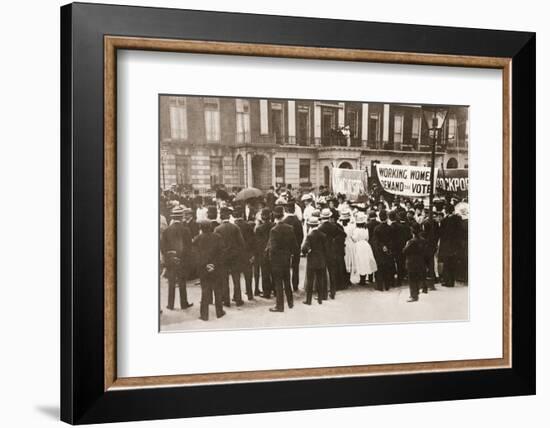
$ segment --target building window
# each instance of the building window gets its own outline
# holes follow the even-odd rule
[[[397,143],[402,143],[403,141],[403,115],[401,114],[396,114],[394,117],[394,142]]]
[[[250,108],[249,101],[241,99],[236,99],[236,112],[237,134],[237,143],[250,143],[251,139],[250,128]]]
[[[276,158],[275,161],[275,178],[276,184],[284,184],[285,182],[285,159],[283,158]]]
[[[346,113],[346,125],[348,125],[350,130],[350,137],[353,138],[358,138],[359,134],[359,128],[358,111],[356,110],[348,110]]]
[[[300,183],[309,183],[310,181],[310,159],[300,159],[299,162],[299,173]]]
[[[451,115],[448,120],[447,123],[447,141],[450,143],[456,143],[457,125],[457,120],[455,115]]]
[[[210,182],[212,186],[223,183],[223,157],[218,157],[210,156]]]
[[[379,113],[371,113],[369,116],[368,137],[368,141],[371,142],[376,142],[380,141],[380,117]]]
[[[204,114],[205,118],[206,140],[209,141],[220,141],[220,111],[219,100],[216,98],[204,98]]]
[[[450,158],[447,162],[447,169],[454,169],[458,168],[458,161],[454,158]]]
[[[187,185],[192,183],[191,168],[191,161],[189,156],[176,155],[176,178],[177,184]]]
[[[282,144],[284,139],[285,131],[284,108],[284,104],[281,102],[271,102],[271,130],[277,144]]]
[[[187,139],[187,120],[186,97],[170,97],[169,106],[170,122],[170,126],[171,138],[177,140],[183,140]]]
[[[302,105],[298,104],[297,113],[297,139],[299,145],[307,145],[310,137],[310,108],[306,105]]]
[[[412,144],[418,146],[420,141],[421,123],[421,119],[420,115],[415,114],[412,118],[412,123],[411,140]]]
[[[410,161],[410,166],[418,166],[418,161]]]

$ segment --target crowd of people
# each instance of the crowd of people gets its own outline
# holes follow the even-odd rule
[[[314,293],[319,304],[328,299],[335,299],[338,291],[353,286],[373,286],[376,290],[385,291],[408,284],[410,291],[409,303],[418,301],[420,292],[427,293],[439,283],[446,287],[453,287],[457,279],[467,282],[467,216],[454,210],[459,200],[441,197],[433,202],[432,214],[423,201],[376,193],[349,202],[343,194],[333,195],[326,187],[297,191],[290,186],[269,190],[265,195],[237,202],[237,189],[232,193],[222,189],[209,196],[171,190],[161,192],[160,210],[161,246],[161,269],[168,282],[168,309],[173,310],[178,289],[181,309],[186,309],[194,304],[187,299],[187,281],[198,277],[201,287],[200,318],[206,321],[209,317],[209,305],[214,303],[217,317],[225,316],[224,307],[245,305],[244,294],[249,301],[258,297],[275,300],[271,312],[281,312],[294,306],[294,296],[302,283],[305,293],[304,304],[311,305]],[[300,282],[300,265],[305,262],[305,276]],[[462,200],[461,208],[468,205]],[[244,277],[244,290],[240,285]]]

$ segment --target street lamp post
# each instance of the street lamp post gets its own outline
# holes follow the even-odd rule
[[[429,218],[433,218],[433,210],[434,186],[436,179],[434,176],[435,168],[435,159],[437,139],[447,117],[448,110],[445,106],[427,105],[422,107],[423,116],[430,136],[432,139],[431,166],[430,164],[430,182],[429,205]]]

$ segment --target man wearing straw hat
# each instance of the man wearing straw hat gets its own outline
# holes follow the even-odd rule
[[[290,262],[291,256],[299,251],[298,244],[292,227],[282,222],[284,215],[284,211],[283,207],[279,205],[274,210],[275,226],[271,229],[268,243],[266,247],[266,252],[271,263],[273,287],[275,291],[276,299],[276,306],[270,309],[271,312],[284,312],[284,293],[286,295],[289,308],[293,308],[293,294],[290,282]]]
[[[330,295],[331,299],[334,299],[336,294],[338,277],[338,258],[340,255],[337,250],[337,245],[336,241],[341,237],[345,240],[346,234],[344,230],[336,225],[331,219],[333,214],[330,208],[322,209],[320,218],[321,222],[319,229],[322,232],[327,236],[328,248],[329,251],[327,261],[327,265],[330,283]],[[340,254],[343,258],[344,254]],[[325,294],[325,300],[327,297]]]
[[[190,230],[182,222],[184,211],[183,207],[175,206],[171,212],[171,224],[163,233],[161,237],[160,247],[165,261],[166,269],[166,276],[168,280],[168,300],[167,309],[174,310],[175,293],[176,285],[179,285],[180,305],[181,309],[187,309],[194,304],[188,302],[187,297],[186,283],[190,262],[192,236]]]
[[[311,216],[308,220],[308,224],[310,230],[301,249],[303,254],[307,256],[306,271],[306,282],[305,287],[306,295],[306,299],[303,303],[309,305],[312,303],[313,288],[314,281],[317,291],[317,299],[319,304],[322,304],[322,300],[324,292],[324,287],[326,283],[325,279],[328,248],[326,235],[318,229],[320,223],[317,217]]]

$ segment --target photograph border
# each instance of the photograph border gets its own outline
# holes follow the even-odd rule
[[[213,384],[239,382],[253,382],[277,379],[285,380],[330,377],[360,376],[437,371],[507,368],[511,366],[511,326],[510,311],[511,299],[510,284],[511,268],[510,264],[511,236],[509,228],[511,207],[509,195],[511,191],[510,134],[510,74],[511,60],[507,58],[477,57],[448,55],[433,55],[308,47],[181,40],[105,36],[105,261],[105,389],[171,385]],[[503,248],[503,323],[502,327],[503,339],[502,358],[367,365],[254,371],[122,378],[116,375],[116,170],[116,52],[123,49],[223,55],[240,55],[289,58],[429,65],[437,65],[501,69],[503,85]]]
[[[74,424],[352,406],[529,394],[535,394],[535,302],[534,217],[535,150],[530,150],[535,141],[535,33],[351,21],[106,5],[73,4],[61,7],[61,397],[61,419]],[[503,239],[503,319],[503,359],[366,366],[253,372],[213,374],[116,379],[116,50],[124,49],[360,61],[489,68],[503,69]],[[512,215],[515,203],[528,213],[528,219]],[[270,396],[269,400],[257,400],[258,396]],[[316,390],[316,398],[306,398]],[[213,399],[220,405],[209,406]]]

